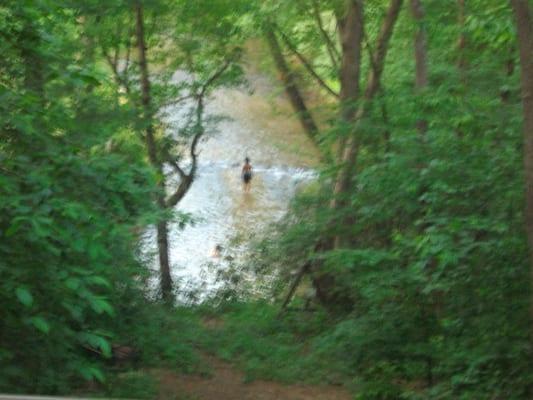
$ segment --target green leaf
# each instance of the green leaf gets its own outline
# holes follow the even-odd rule
[[[94,285],[108,288],[112,288],[112,286],[110,282],[105,278],[100,276],[92,276],[87,278],[87,282]]]
[[[48,323],[44,318],[40,317],[31,317],[30,319],[30,323],[37,329],[42,332],[46,334],[48,334],[50,330],[50,327]]]
[[[84,379],[88,381],[92,381],[94,379],[98,380],[99,382],[104,383],[105,381],[105,377],[100,369],[90,366],[83,366],[79,368],[79,371],[81,375]]]
[[[96,297],[90,299],[90,303],[91,307],[96,313],[100,314],[105,313],[113,317],[115,313],[113,308],[109,302],[103,298]]]
[[[8,238],[16,234],[19,229],[20,229],[21,225],[22,224],[16,223],[12,224],[5,232],[6,237],[8,237]]]
[[[93,375],[95,379],[102,383],[105,382],[105,378],[104,375],[101,370],[95,367],[94,367],[92,368],[91,369],[92,375]]]
[[[99,349],[102,353],[104,357],[111,358],[111,346],[108,340],[105,338],[96,334],[84,332],[80,334],[81,341],[86,343],[91,347]]]
[[[29,291],[25,288],[20,287],[16,289],[16,295],[19,301],[24,305],[28,307],[31,307],[33,303],[33,297]]]
[[[65,286],[70,289],[75,291],[76,290],[80,287],[81,282],[80,279],[71,277],[65,280]]]
[[[99,336],[97,336],[94,342],[97,346],[102,352],[104,356],[105,357],[110,358],[111,356],[111,346],[109,342],[104,338]]]
[[[70,316],[75,320],[81,322],[83,318],[83,312],[82,308],[74,304],[71,304],[63,300],[62,304],[64,308],[68,311]]]

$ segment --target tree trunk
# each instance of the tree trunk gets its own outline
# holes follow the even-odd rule
[[[281,48],[272,27],[266,26],[264,30],[265,36],[277,69],[281,77],[286,93],[293,108],[297,114],[306,133],[312,140],[316,142],[316,137],[318,133],[318,128],[311,114],[308,109],[296,83],[294,74],[290,69],[282,53]]]
[[[411,9],[416,25],[416,30],[414,42],[415,66],[415,90],[420,94],[428,85],[427,54],[427,37],[424,22],[425,12],[421,0],[411,0]],[[428,126],[427,120],[421,118],[417,123],[417,127],[421,135],[424,135],[427,130]]]
[[[334,198],[330,205],[331,211],[337,211],[342,205],[342,198],[349,192],[359,147],[358,135],[362,119],[368,111],[369,104],[378,91],[387,51],[394,26],[400,11],[403,0],[392,0],[379,34],[366,89],[360,103],[355,109],[348,107],[342,109],[342,117],[348,117],[351,127],[350,132],[343,150],[341,160],[342,164],[337,176],[334,188]],[[316,290],[318,299],[327,307],[333,309],[346,309],[354,304],[350,304],[351,298],[338,290],[338,282],[333,274],[320,268],[316,265],[313,269],[313,284]],[[351,99],[359,91],[358,83],[354,82],[354,74],[358,72],[344,57],[357,61],[357,50],[351,46],[350,40],[346,37],[350,51],[350,55],[343,55],[343,83],[346,87],[340,88],[344,98]],[[350,0],[348,4],[352,13],[351,17],[354,24],[360,23],[361,27],[351,26],[346,26],[342,29],[352,29],[353,38],[362,40],[362,28],[363,17],[362,0]],[[318,245],[318,251],[331,249],[332,245],[336,247],[340,246],[345,242],[339,234],[333,241],[329,240]],[[343,53],[347,50],[343,44]]]
[[[349,0],[347,4],[347,10],[346,14],[343,18],[338,20],[339,26],[339,33],[342,51],[341,68],[339,72],[341,87],[340,95],[341,107],[341,113],[340,118],[343,123],[352,124],[356,113],[357,105],[360,95],[361,51],[364,32],[364,17],[363,0]]]
[[[342,165],[337,175],[334,190],[334,199],[331,205],[332,210],[338,209],[341,205],[338,200],[346,195],[351,185],[352,177],[356,164],[359,146],[358,133],[360,122],[367,112],[368,106],[378,91],[387,51],[391,35],[396,21],[400,11],[403,0],[391,0],[387,14],[381,28],[375,52],[373,55],[372,67],[369,74],[367,86],[361,103],[358,107],[356,112],[352,114],[353,110],[346,110],[347,115],[351,117],[352,128],[343,150],[341,161]],[[340,244],[339,239],[335,238],[335,243]],[[347,91],[343,88],[340,93]]]
[[[527,233],[530,257],[530,281],[531,285],[530,316],[531,339],[533,343],[533,11],[529,5],[527,0],[511,0],[511,4],[514,11],[517,27],[520,56],[521,74],[523,106],[524,120],[524,158],[526,197],[525,224]]]
[[[139,65],[141,76],[141,101],[143,108],[143,119],[145,126],[145,139],[149,161],[158,174],[158,184],[157,205],[162,210],[166,209],[165,196],[166,190],[165,179],[161,163],[158,157],[154,134],[153,117],[153,113],[151,101],[151,92],[146,51],[146,47],[144,33],[143,9],[141,4],[137,1],[136,6],[136,35],[139,61]],[[160,221],[157,226],[157,238],[160,266],[160,277],[162,297],[166,301],[171,301],[172,293],[172,279],[170,273],[170,266],[168,248],[168,227],[166,221]]]
[[[167,221],[160,221],[157,225],[157,238],[159,258],[160,268],[160,286],[163,299],[168,302],[171,302],[172,298],[172,279],[170,273],[169,251],[168,236],[168,226]]]
[[[339,146],[337,158],[337,162],[343,161],[343,155],[349,136],[353,136],[352,128],[354,124],[357,110],[357,103],[360,97],[360,82],[362,45],[364,33],[364,13],[363,0],[347,0],[346,5],[346,14],[338,18],[339,34],[342,52],[341,67],[339,72],[341,85],[340,96],[340,121],[347,132],[343,132],[342,137],[338,144]],[[349,184],[348,180],[355,166],[357,149],[355,144],[349,147],[353,152],[343,167],[351,172],[343,176],[343,181],[336,185],[331,207],[335,209],[345,206],[346,202],[342,197],[345,193],[345,189]],[[334,240],[336,247],[341,247],[343,240],[343,235],[337,235]],[[340,221],[342,225],[347,225],[350,221]]]

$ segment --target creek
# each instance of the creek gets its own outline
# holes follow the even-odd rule
[[[302,131],[280,91],[264,76],[248,72],[249,89],[218,89],[206,104],[206,114],[226,117],[217,123],[215,132],[210,131],[200,145],[197,175],[189,192],[176,207],[179,213],[186,213],[194,221],[181,227],[177,224],[170,224],[170,255],[172,276],[181,293],[185,292],[208,293],[218,286],[217,278],[228,265],[243,262],[249,250],[248,243],[270,224],[280,220],[286,214],[290,201],[300,187],[314,178],[316,174],[313,168],[317,163],[318,157],[316,149]],[[247,193],[242,189],[241,170],[245,157],[250,157],[253,168],[252,189]],[[183,117],[177,109],[167,112],[170,123]],[[213,251],[217,245],[222,247],[220,257],[213,256]],[[147,247],[155,249],[154,231]],[[158,278],[154,278],[152,287],[157,287]]]

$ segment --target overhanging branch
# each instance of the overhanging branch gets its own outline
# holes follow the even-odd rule
[[[296,47],[291,41],[289,37],[281,30],[279,26],[275,26],[277,31],[280,33],[281,37],[287,46],[290,51],[297,57],[304,66],[310,75],[318,82],[321,87],[325,89],[328,93],[336,98],[339,98],[339,94],[334,91],[319,75],[314,69],[311,65],[309,61],[298,51]]]
[[[186,194],[190,188],[196,176],[198,159],[197,146],[205,132],[203,124],[204,104],[204,98],[208,90],[222,75],[227,69],[231,62],[227,59],[220,68],[201,86],[198,93],[193,93],[187,96],[196,99],[196,113],[195,130],[190,149],[191,165],[189,172],[187,173],[181,168],[176,160],[169,156],[167,160],[180,176],[180,182],[175,192],[166,199],[165,204],[167,208],[174,207]]]

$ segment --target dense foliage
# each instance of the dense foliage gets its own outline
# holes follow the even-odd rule
[[[110,371],[116,345],[126,346],[143,367],[164,367],[205,372],[193,347],[200,346],[229,360],[239,360],[250,378],[347,384],[359,399],[523,399],[532,383],[529,258],[525,228],[522,141],[523,115],[516,34],[511,5],[500,1],[409,1],[315,0],[117,1],[111,6],[100,1],[74,2],[7,0],[0,5],[0,357],[0,392],[67,393],[87,382],[99,381],[104,395],[153,397],[157,391],[155,380],[141,371],[113,377]],[[166,275],[161,278],[166,301],[172,296],[167,224],[176,205],[195,181],[197,146],[212,119],[204,117],[204,101],[216,87],[241,84],[243,47],[257,41],[264,69],[281,82],[303,126],[323,155],[318,179],[297,196],[286,218],[269,232],[246,267],[275,278],[272,290],[277,300],[287,299],[288,309],[281,313],[278,303],[251,300],[237,278],[224,290],[223,296],[197,310],[161,306],[147,296],[150,261],[140,252],[140,234],[150,226],[157,226],[160,261],[166,257]],[[179,108],[184,124],[169,121],[165,111]],[[201,325],[199,315],[218,321],[214,332]],[[176,70],[186,77],[176,84]],[[288,290],[294,279],[295,295]]]
[[[189,143],[198,141],[212,121],[203,117],[203,100],[216,86],[240,83],[238,28],[224,0],[216,4],[204,2],[115,2],[111,7],[99,1],[80,3],[9,1],[0,5],[0,31],[3,57],[0,65],[1,115],[0,255],[1,314],[0,353],[0,392],[66,393],[87,381],[104,382],[110,368],[124,357],[159,366],[172,359],[172,366],[189,371],[196,363],[185,332],[189,321],[186,310],[176,314],[146,303],[155,290],[148,278],[154,260],[141,249],[141,236],[151,224],[165,224],[174,218],[171,206],[161,207],[157,200],[165,196],[166,163],[185,170],[196,150]],[[143,65],[137,52],[139,17],[145,26],[144,39],[148,54]],[[182,107],[183,123],[166,120],[167,107]],[[199,13],[207,19],[228,14],[223,23],[198,24]],[[159,331],[167,318],[172,331],[162,338]],[[152,135],[156,158],[151,157],[147,138]],[[143,73],[150,72],[151,86],[143,86]],[[174,79],[177,68],[189,78],[181,81]],[[194,163],[188,177],[182,178],[189,186],[194,178]],[[144,6],[144,17],[135,11]]]
[[[380,94],[374,100],[358,134],[359,148],[353,185],[343,194],[346,206],[331,210],[331,188],[338,166],[325,169],[319,184],[298,197],[289,222],[282,225],[279,239],[269,242],[270,262],[291,270],[309,260],[323,266],[315,274],[333,275],[337,304],[326,304],[340,319],[334,330],[322,337],[316,351],[327,342],[328,353],[343,363],[354,378],[360,398],[524,398],[531,376],[528,311],[529,292],[527,243],[524,230],[520,85],[514,43],[513,21],[509,5],[498,2],[475,2],[469,5],[465,26],[458,26],[456,2],[427,2],[423,22],[428,44],[429,85],[421,91],[414,91],[413,18],[407,11],[400,15],[389,50]],[[327,55],[316,49],[317,40],[304,33],[311,22],[292,25],[286,22],[285,31],[299,42],[300,49],[318,65]],[[367,3],[366,20],[370,37],[377,32],[380,8]],[[348,238],[347,244],[324,251],[316,242],[339,234]],[[330,145],[346,127],[335,121],[322,135],[323,144]],[[466,36],[466,45],[459,49],[456,44],[460,34]],[[427,130],[421,134],[416,122],[427,121]]]
[[[30,2],[10,2],[0,7],[0,25],[2,33],[1,131],[0,220],[1,237],[0,286],[1,321],[0,338],[0,387],[17,391],[50,392],[65,390],[73,379],[103,379],[102,372],[82,354],[84,347],[90,347],[106,356],[111,355],[111,343],[118,333],[117,327],[129,323],[124,316],[142,297],[145,270],[136,258],[136,230],[150,222],[153,213],[150,201],[153,176],[138,154],[139,144],[128,122],[130,109],[123,107],[88,54],[79,54],[79,41],[84,38],[80,25],[74,23],[75,10],[61,8],[50,2],[36,6]],[[115,143],[113,151],[108,148],[111,142]]]

